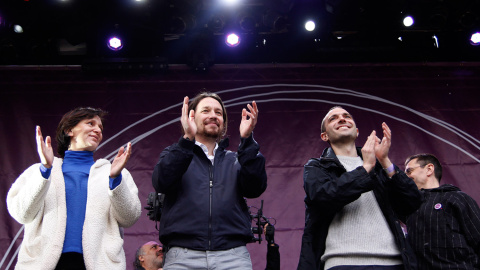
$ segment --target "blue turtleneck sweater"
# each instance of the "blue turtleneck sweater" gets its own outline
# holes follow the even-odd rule
[[[91,167],[94,163],[93,156],[93,152],[87,151],[66,151],[62,167],[65,183],[65,187],[67,214],[66,233],[62,252],[74,252],[83,253],[82,244],[82,234],[86,208],[87,198],[88,179]]]
[[[82,242],[82,234],[85,217],[87,199],[88,181],[91,166],[94,164],[93,156],[93,152],[87,151],[66,151],[62,166],[63,177],[64,175],[67,215],[66,231],[62,253],[69,252],[83,253]],[[109,186],[111,190],[115,189],[121,182],[121,173],[117,178],[109,178]],[[41,164],[40,171],[45,180],[49,178],[52,168],[48,169]]]

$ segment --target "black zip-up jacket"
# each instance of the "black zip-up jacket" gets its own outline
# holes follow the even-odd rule
[[[241,138],[238,153],[225,150],[228,145],[228,139],[221,141],[215,153],[214,166],[201,148],[192,141],[180,138],[179,142],[168,147],[161,153],[160,159],[153,172],[152,182],[156,191],[165,194],[164,202],[160,224],[160,241],[168,248],[176,246],[197,250],[224,250],[244,245],[252,240],[251,219],[244,197],[251,198],[259,197],[265,190],[267,185],[267,178],[265,168],[265,159],[259,151],[259,147],[252,135],[248,138]]]
[[[446,269],[460,269],[475,270],[480,269],[480,209],[475,200],[455,186],[446,184],[437,188],[431,189],[421,189],[424,196],[424,201],[420,208],[414,213],[408,217],[407,224],[409,231],[407,239],[415,251],[417,255],[419,269],[425,270]]]
[[[320,260],[325,251],[325,243],[328,233],[329,226],[335,215],[346,205],[358,199],[364,193],[372,190],[394,236],[398,247],[401,252],[402,259],[406,270],[416,269],[416,260],[413,251],[406,241],[399,220],[418,209],[421,203],[421,194],[413,181],[395,166],[396,173],[390,180],[377,160],[374,170],[369,173],[361,166],[350,172],[347,172],[336,156],[332,148],[326,148],[319,159],[317,158],[310,159],[304,167],[304,187],[306,194],[305,200],[306,208],[306,218],[298,269],[307,270],[324,269],[324,263]],[[357,154],[361,157],[361,148],[357,148]]]

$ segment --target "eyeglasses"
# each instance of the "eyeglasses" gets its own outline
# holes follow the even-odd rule
[[[410,175],[415,169],[420,167],[422,168],[426,166],[427,164],[423,165],[420,165],[415,167],[411,167],[405,170],[405,173],[408,175]]]

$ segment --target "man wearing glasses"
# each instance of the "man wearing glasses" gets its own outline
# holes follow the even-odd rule
[[[440,185],[442,174],[442,167],[436,156],[429,154],[417,154],[407,158],[405,163],[406,167],[405,171],[408,176],[413,179],[418,187],[423,192],[424,202],[416,212],[409,216],[407,222],[408,234],[407,238],[417,256],[418,264],[418,269],[480,269],[480,210],[476,202],[468,195],[462,192],[459,188],[449,184]]]

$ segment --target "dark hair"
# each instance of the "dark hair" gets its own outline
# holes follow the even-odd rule
[[[135,255],[135,259],[133,263],[134,269],[137,270],[145,270],[142,266],[140,260],[139,261],[139,256],[144,255],[143,246],[142,244],[137,250]]]
[[[58,125],[56,132],[57,152],[61,158],[64,158],[66,149],[67,151],[71,141],[70,135],[68,137],[68,132],[74,128],[79,122],[85,119],[91,119],[97,116],[101,119],[103,125],[104,120],[104,116],[108,113],[102,110],[89,107],[79,107],[75,109],[68,112],[63,116]]]
[[[326,129],[325,123],[326,117],[329,113],[330,112],[333,110],[338,108],[343,109],[341,106],[335,106],[329,109],[329,110],[324,117],[321,123],[321,133],[323,133],[327,130]]]
[[[217,94],[210,92],[202,92],[198,94],[190,101],[188,109],[188,113],[192,110],[196,111],[196,109],[201,100],[208,97],[212,98],[218,101],[222,107],[223,113],[224,129],[221,134],[220,138],[224,136],[226,134],[228,123],[228,119],[226,110],[222,100],[221,99]]]
[[[434,174],[439,183],[440,183],[442,176],[442,166],[437,158],[432,154],[422,153],[423,154],[418,154],[410,156],[406,159],[405,164],[406,165],[412,160],[417,159],[416,162],[422,167],[427,165],[431,163],[432,164],[434,165]]]

